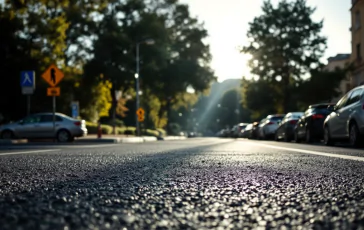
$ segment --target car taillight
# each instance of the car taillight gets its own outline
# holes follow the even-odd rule
[[[77,126],[81,126],[81,122],[78,121],[73,123]]]
[[[293,125],[297,123],[297,120],[292,120],[291,119],[290,124],[294,124]]]
[[[275,123],[271,121],[267,124],[270,125],[274,124]]]
[[[320,119],[324,118],[324,116],[320,114],[314,114],[313,116],[312,114],[312,119]]]

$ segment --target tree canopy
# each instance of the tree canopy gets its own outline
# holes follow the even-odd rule
[[[89,1],[83,0],[39,1],[32,0],[28,1],[6,1],[1,8],[0,25],[3,31],[0,35],[2,63],[7,77],[0,90],[2,98],[0,99],[1,113],[11,120],[17,119],[26,114],[25,98],[21,94],[19,80],[20,70],[35,70],[37,78],[36,92],[32,97],[32,112],[49,110],[51,101],[46,95],[47,84],[40,78],[43,71],[53,62],[66,74],[60,85],[63,97],[57,98],[57,111],[70,114],[70,101],[76,100],[80,102],[81,115],[90,121],[107,111],[110,115],[115,108],[120,117],[133,124],[135,123],[135,108],[133,104],[135,93],[136,44],[140,41],[140,69],[141,89],[143,93],[143,106],[148,109],[148,119],[150,126],[158,127],[166,124],[169,111],[179,106],[187,106],[197,100],[191,100],[186,91],[188,87],[192,87],[197,95],[210,87],[210,83],[216,79],[209,65],[211,57],[208,45],[204,41],[208,34],[202,23],[190,14],[188,6],[175,0],[129,0],[123,1],[111,0]],[[147,38],[153,38],[155,45],[148,45],[141,42]],[[114,90],[121,90],[123,97],[117,101],[115,97]],[[18,102],[19,107],[14,109],[13,102]]]
[[[242,52],[248,54],[252,57],[249,62],[252,74],[259,77],[259,82],[254,85],[251,89],[259,89],[261,96],[268,86],[270,93],[274,99],[274,104],[277,112],[288,112],[296,106],[292,96],[299,85],[312,71],[318,70],[321,66],[320,60],[324,54],[326,47],[326,38],[320,34],[323,26],[323,21],[316,22],[311,18],[316,9],[306,5],[306,0],[298,0],[292,1],[282,0],[276,6],[269,0],[263,2],[262,11],[262,15],[254,18],[250,25],[247,36],[250,41],[248,45],[242,48]],[[266,106],[263,102],[258,102],[253,106]],[[247,93],[252,93],[252,90],[248,90]],[[264,85],[267,82],[269,86]]]

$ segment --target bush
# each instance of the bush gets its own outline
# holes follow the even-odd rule
[[[119,135],[135,135],[136,133],[136,128],[134,127],[125,127],[119,128],[121,127],[116,127],[116,134]],[[149,129],[145,130],[143,128],[142,133],[142,135],[148,136],[152,136],[157,137],[166,135],[166,131],[162,129],[154,130]],[[97,134],[98,130],[97,128],[97,124],[95,123],[90,122],[86,122],[86,126],[88,130],[88,134]],[[101,124],[102,134],[112,134],[113,129],[114,128],[110,125]]]
[[[136,130],[135,127],[126,127],[122,128],[119,128],[118,130],[118,134],[125,135],[135,135]]]
[[[165,130],[161,128],[157,128],[157,130],[155,131],[157,131],[159,136],[166,136],[167,134]]]
[[[159,136],[159,132],[156,130],[146,129],[148,130],[143,130],[143,135],[147,136],[151,136],[158,137]]]
[[[86,127],[88,131],[88,134],[97,134],[98,132],[98,125],[95,123],[90,122],[86,122]],[[111,126],[107,125],[101,125],[102,134],[111,134],[113,129]]]
[[[113,126],[113,119],[109,117],[101,117],[100,120],[101,124],[107,125],[109,126]],[[116,118],[115,121],[115,126],[118,127],[123,127],[125,126],[123,121],[119,119]]]
[[[170,127],[171,135],[179,136],[181,131],[181,126],[179,124],[175,123],[171,123],[169,127]]]

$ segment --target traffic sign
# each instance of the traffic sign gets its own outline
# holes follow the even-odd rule
[[[50,87],[48,88],[47,89],[47,96],[60,96],[60,87]]]
[[[139,122],[143,122],[144,120],[144,115],[138,115],[138,120]]]
[[[144,116],[145,112],[143,108],[139,108],[136,113],[136,114],[140,116]]]
[[[25,95],[32,95],[34,92],[34,88],[32,87],[22,87],[22,94]]]
[[[51,87],[55,87],[64,77],[64,75],[62,71],[58,69],[55,65],[52,64],[42,75],[42,77]]]
[[[35,72],[33,71],[21,71],[20,78],[20,83],[21,87],[28,87],[35,88]]]
[[[77,101],[73,101],[72,103],[71,101],[72,116],[73,118],[77,118],[79,115],[79,102]]]

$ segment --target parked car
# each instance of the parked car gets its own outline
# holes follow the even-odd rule
[[[251,125],[253,125],[252,128],[251,132],[250,130],[250,135],[247,137],[250,139],[256,139],[258,138],[259,124],[261,123],[257,122],[255,122]]]
[[[231,129],[229,135],[229,137],[237,137],[238,135],[238,125],[234,125]]]
[[[261,120],[258,124],[256,128],[256,139],[261,139],[260,133],[261,131],[261,129],[264,125],[267,119],[265,118]]]
[[[316,140],[322,140],[324,135],[324,130],[323,125],[326,118],[330,113],[329,106],[334,105],[329,103],[323,103],[319,104],[310,105],[309,107],[299,121],[298,121],[294,131],[294,139],[297,143],[303,140],[308,143],[312,142]]]
[[[260,139],[267,140],[265,139],[273,138],[275,135],[276,130],[278,127],[279,122],[281,122],[285,115],[286,114],[277,114],[273,115],[269,115],[264,119],[262,120],[260,125],[259,126],[259,131],[258,135],[259,139]]]
[[[340,99],[338,103],[334,106],[330,107],[333,111],[329,114],[324,122],[324,141],[326,145],[332,145],[338,141],[349,141],[350,145],[354,147],[363,146],[364,144],[364,86],[359,86],[350,91]]]
[[[228,129],[224,129],[220,131],[219,130],[218,135],[220,137],[229,137],[230,133],[230,130]]]
[[[275,134],[275,140],[278,141],[282,139],[287,142],[289,142],[293,140],[294,138],[294,130],[298,120],[305,114],[302,112],[290,112],[285,116],[281,122],[280,122]]]
[[[51,139],[56,138],[60,142],[67,142],[73,141],[75,137],[79,137],[87,135],[87,131],[86,124],[84,120],[79,120],[75,119],[63,114],[59,113],[55,113],[55,131],[53,128],[53,113],[38,113],[26,117],[20,121],[1,126],[0,129],[0,137],[3,139],[14,139],[18,138],[33,139]]]
[[[253,123],[249,124],[241,131],[241,137],[244,138],[250,138],[251,134],[252,136],[253,127]]]
[[[249,123],[239,123],[241,124],[237,125],[237,129],[235,134],[234,137],[242,137],[242,135],[244,131],[248,124]]]

